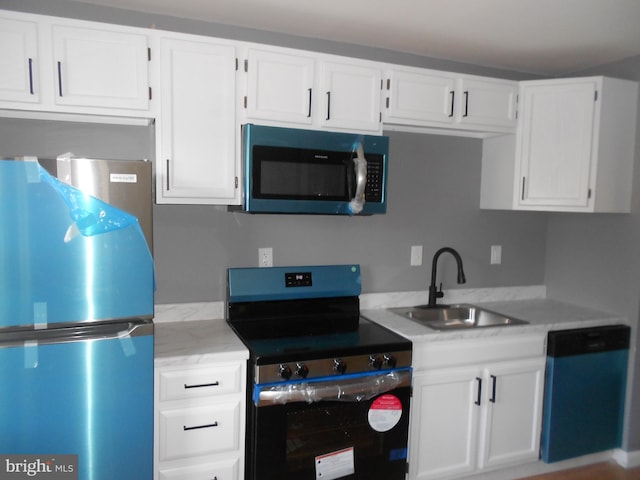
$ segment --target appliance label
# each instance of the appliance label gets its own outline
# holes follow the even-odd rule
[[[110,182],[113,183],[137,183],[137,174],[112,173],[110,175]]]
[[[401,418],[402,414],[402,402],[395,396],[388,393],[377,398],[372,404],[368,413],[368,420],[371,427],[378,432],[385,432],[390,430],[397,425]]]
[[[316,475],[316,480],[332,480],[344,477],[355,473],[354,462],[354,448],[352,447],[315,457]]]
[[[67,454],[59,455],[40,455],[26,454],[24,455],[16,454],[14,455],[0,455],[0,480],[42,479],[55,480],[78,480],[78,455],[71,455]]]

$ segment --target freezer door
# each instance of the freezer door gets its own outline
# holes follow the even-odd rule
[[[61,156],[55,159],[39,158],[38,161],[50,174],[80,190],[136,217],[147,241],[150,250],[153,251],[152,201],[152,165],[150,161],[142,160],[117,160],[82,158],[77,158]]]
[[[38,340],[25,340],[19,347],[14,340],[0,345],[0,453],[5,454],[24,454],[47,455],[74,454],[78,456],[78,480],[98,480],[131,479],[149,480],[153,478],[153,337],[152,333],[153,325],[147,324],[128,334],[126,326],[110,326],[103,332],[94,331],[93,337],[86,331],[73,340],[47,341],[41,336]]]
[[[46,328],[58,323],[93,322],[132,317],[152,318],[154,310],[154,290],[155,286],[153,258],[136,217],[51,177],[33,158],[28,160],[0,160],[0,293],[0,327]],[[128,180],[128,175],[114,169],[111,173],[121,180]],[[146,207],[151,210],[151,196],[148,192]],[[117,184],[132,185],[122,181]]]

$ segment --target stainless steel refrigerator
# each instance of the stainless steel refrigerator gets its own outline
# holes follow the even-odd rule
[[[152,251],[152,219],[151,163],[146,161],[120,161],[74,158],[69,155],[50,160],[27,157],[0,160],[0,479],[7,469],[32,464],[61,471],[81,480],[153,479],[153,304],[155,284]]]

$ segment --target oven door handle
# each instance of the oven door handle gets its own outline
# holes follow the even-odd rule
[[[373,374],[355,375],[348,378],[337,378],[324,379],[317,381],[295,382],[267,385],[255,385],[254,390],[254,402],[258,407],[299,402],[314,403],[324,401],[360,402],[369,400],[381,394],[389,392],[397,388],[411,386],[411,368]]]

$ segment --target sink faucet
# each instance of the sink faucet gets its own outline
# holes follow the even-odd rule
[[[440,290],[437,289],[436,284],[437,261],[441,254],[447,252],[453,255],[457,263],[457,283],[462,284],[466,283],[462,260],[458,252],[452,248],[448,247],[443,247],[436,252],[433,258],[432,264],[431,281],[429,288],[428,303],[427,307],[435,307],[437,298],[441,298],[445,295],[442,291],[442,284],[440,284]]]

